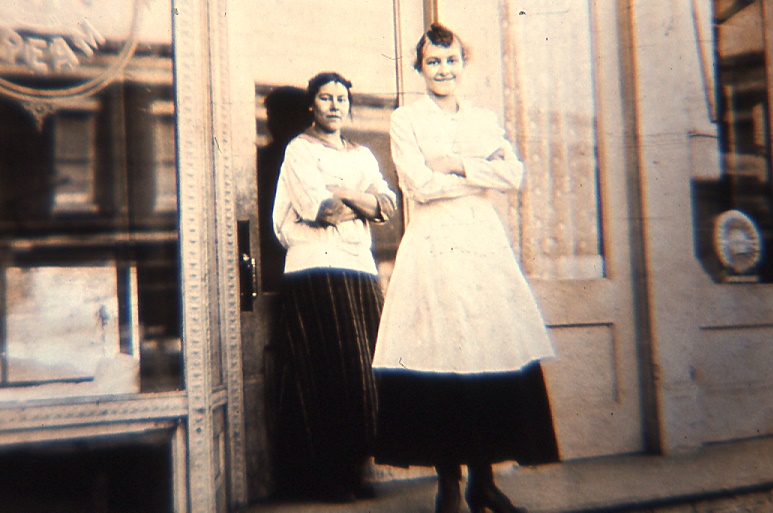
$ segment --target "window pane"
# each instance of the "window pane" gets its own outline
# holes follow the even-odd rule
[[[762,2],[758,0],[731,1],[727,0],[713,0],[716,32],[716,82],[722,171],[716,179],[709,177],[693,180],[693,187],[697,233],[697,254],[707,272],[718,282],[773,282],[773,252],[763,249],[773,244],[773,190],[771,181],[770,110],[768,94],[771,58],[765,45],[765,32],[770,33],[771,27],[765,27]]]
[[[55,2],[45,14],[13,4],[0,6],[0,19],[12,21],[2,27],[4,41],[12,41],[17,47],[4,46],[0,58],[0,295],[0,401],[20,398],[146,392],[182,388],[182,365],[174,90],[172,67],[171,8],[169,0],[134,2],[110,0],[103,2]],[[45,97],[52,97],[57,101],[45,104]],[[15,47],[31,49],[14,53]]]

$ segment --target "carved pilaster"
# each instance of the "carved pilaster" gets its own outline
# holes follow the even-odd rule
[[[524,269],[531,277],[550,279],[581,279],[602,277],[604,272],[600,244],[600,231],[593,80],[589,13],[581,5],[565,0],[548,4],[534,0],[514,4],[502,1],[503,61],[505,87],[506,129],[526,167],[526,176],[519,199],[511,209],[514,240],[519,241]]]
[[[216,512],[214,492],[215,474],[213,462],[213,436],[211,371],[209,343],[212,339],[210,291],[214,288],[214,258],[210,258],[209,222],[213,199],[211,180],[212,173],[210,118],[208,32],[207,8],[205,3],[189,0],[173,0],[177,107],[180,233],[182,278],[183,334],[185,358],[185,383],[188,396],[188,447],[190,506],[192,512]]]
[[[231,108],[235,103],[232,99],[231,75],[232,55],[229,48],[229,0],[219,0],[210,6],[210,35],[213,132],[216,143],[213,153],[214,158],[216,207],[216,228],[218,244],[218,254],[220,325],[223,373],[228,397],[226,429],[228,434],[227,460],[229,481],[229,495],[232,506],[245,506],[248,497],[246,475],[243,379],[240,325],[239,281],[237,260],[238,250],[235,209],[236,205],[233,154],[236,144],[244,139],[232,134]]]
[[[138,32],[141,24],[143,8],[147,0],[134,0],[126,5],[132,16],[128,22],[128,32],[119,53],[99,72],[92,76],[87,75],[68,86],[46,89],[28,85],[5,77],[0,77],[0,94],[18,101],[30,114],[34,119],[38,129],[42,129],[45,118],[58,110],[63,103],[80,100],[93,96],[119,78],[134,54],[138,43]],[[92,25],[90,19],[99,18],[100,12],[93,13],[89,4],[83,11],[68,12],[76,19],[68,21],[76,25],[64,27],[69,30],[74,30],[84,39],[68,43],[61,37],[54,38],[49,44],[54,48],[52,61],[48,62],[40,55],[34,52],[26,64],[35,74],[56,73],[66,70],[75,70],[83,65],[81,59],[89,60],[105,41],[99,30]],[[9,28],[3,37],[7,39],[10,46],[25,44],[24,36]],[[62,14],[61,7],[57,7],[48,15],[53,19]],[[83,16],[79,21],[76,16]],[[15,65],[12,58],[10,64]]]

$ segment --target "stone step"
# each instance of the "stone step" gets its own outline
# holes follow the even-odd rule
[[[532,513],[773,513],[773,437],[707,446],[689,453],[664,456],[636,455],[589,459],[535,467],[497,466],[496,478],[500,487],[515,502],[527,507]],[[326,511],[376,513],[433,513],[436,482],[424,468],[418,472],[423,477],[407,480],[381,481],[376,483],[378,498],[346,504],[331,504],[307,502],[261,503],[247,508],[241,513],[313,513]],[[467,512],[463,505],[461,513]]]

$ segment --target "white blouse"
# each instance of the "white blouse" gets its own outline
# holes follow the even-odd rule
[[[340,186],[374,194],[379,202],[380,216],[375,222],[386,221],[396,207],[396,196],[383,178],[377,160],[368,148],[346,141],[344,149],[337,149],[310,135],[304,133],[292,140],[287,146],[278,181],[273,213],[274,230],[279,240],[287,250],[284,273],[291,273],[313,268],[333,268],[353,270],[375,275],[377,272],[372,252],[372,238],[368,221],[359,218],[334,225],[323,226],[316,222],[321,203],[334,198],[328,187]]]
[[[543,320],[528,283],[523,275],[504,228],[487,191],[516,189],[522,181],[523,166],[506,140],[493,112],[463,103],[455,114],[444,113],[431,98],[425,97],[415,103],[396,109],[391,119],[392,154],[404,195],[414,202],[409,222],[401,242],[387,292],[372,367],[444,373],[476,373],[516,371],[531,362],[553,356],[554,352]],[[433,172],[426,164],[430,159],[455,154],[462,159],[466,177]],[[489,161],[488,157],[499,150],[503,158]]]
[[[459,197],[479,193],[487,189],[506,191],[519,188],[523,175],[523,164],[518,160],[503,133],[493,112],[461,101],[456,114],[445,114],[428,95],[416,102],[397,110],[392,114],[390,131],[392,156],[398,171],[402,191],[409,198],[419,203],[424,203],[438,199]],[[452,154],[459,155],[462,159],[466,177],[434,172],[425,164],[430,158]],[[504,152],[503,159],[490,161],[485,159],[501,148]]]

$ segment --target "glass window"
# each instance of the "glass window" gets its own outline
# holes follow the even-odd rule
[[[144,2],[62,2],[43,18],[35,10],[13,9],[5,16],[0,6],[0,19],[12,21],[0,28],[0,246],[0,401],[20,398],[164,391],[182,388],[182,363],[174,91],[172,70],[171,13],[168,0]],[[139,9],[147,23],[137,24]]]
[[[698,256],[706,269],[718,282],[773,282],[773,253],[767,249],[773,242],[773,184],[771,180],[770,83],[771,55],[765,40],[766,26],[763,2],[759,0],[714,0],[717,108],[722,166],[721,176],[717,180],[697,179],[693,181],[696,221],[698,229],[697,246]]]
[[[153,121],[154,129],[154,144],[153,153],[155,161],[154,166],[155,184],[154,211],[158,213],[166,213],[175,212],[177,207],[177,183],[176,160],[174,104],[166,100],[153,103],[152,110],[155,117]]]
[[[95,194],[95,151],[96,121],[94,112],[84,109],[80,111],[70,111],[54,118],[54,150],[55,186],[52,209],[55,213],[78,212],[92,212],[96,211]]]

